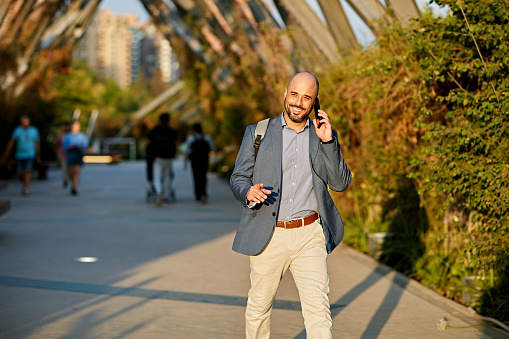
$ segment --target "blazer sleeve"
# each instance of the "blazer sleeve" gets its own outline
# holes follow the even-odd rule
[[[238,200],[246,207],[247,202],[246,197],[248,191],[253,184],[252,181],[255,161],[254,160],[254,141],[253,137],[254,131],[254,125],[247,127],[237,156],[234,170],[230,178],[230,186],[233,193],[237,200]]]
[[[319,147],[324,158],[328,181],[327,183],[330,189],[334,191],[339,192],[346,190],[350,184],[351,180],[351,173],[342,156],[338,139],[337,132],[333,130],[333,135],[335,142],[328,144],[324,144],[320,143]]]

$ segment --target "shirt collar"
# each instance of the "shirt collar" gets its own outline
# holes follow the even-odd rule
[[[281,117],[282,128],[286,127],[287,125],[286,121],[284,117],[286,110],[282,112]],[[306,120],[306,124],[305,125],[299,132],[300,132],[306,129],[307,128],[309,128],[309,120],[310,122],[309,115]]]

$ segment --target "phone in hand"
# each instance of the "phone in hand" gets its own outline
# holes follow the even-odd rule
[[[318,127],[319,129],[321,125],[320,121],[322,118],[323,117],[319,116],[318,111],[320,108],[320,106],[318,96],[315,100],[313,108],[314,109],[315,117],[318,121]]]

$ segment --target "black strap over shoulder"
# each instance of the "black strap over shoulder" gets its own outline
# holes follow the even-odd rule
[[[257,156],[262,137],[261,135],[257,135],[254,143],[255,153],[255,162],[257,157]]]

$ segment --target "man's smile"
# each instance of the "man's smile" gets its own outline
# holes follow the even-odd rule
[[[291,108],[293,113],[298,114],[303,113],[301,112],[305,112],[305,109],[301,107],[297,106],[290,105],[290,109]]]

